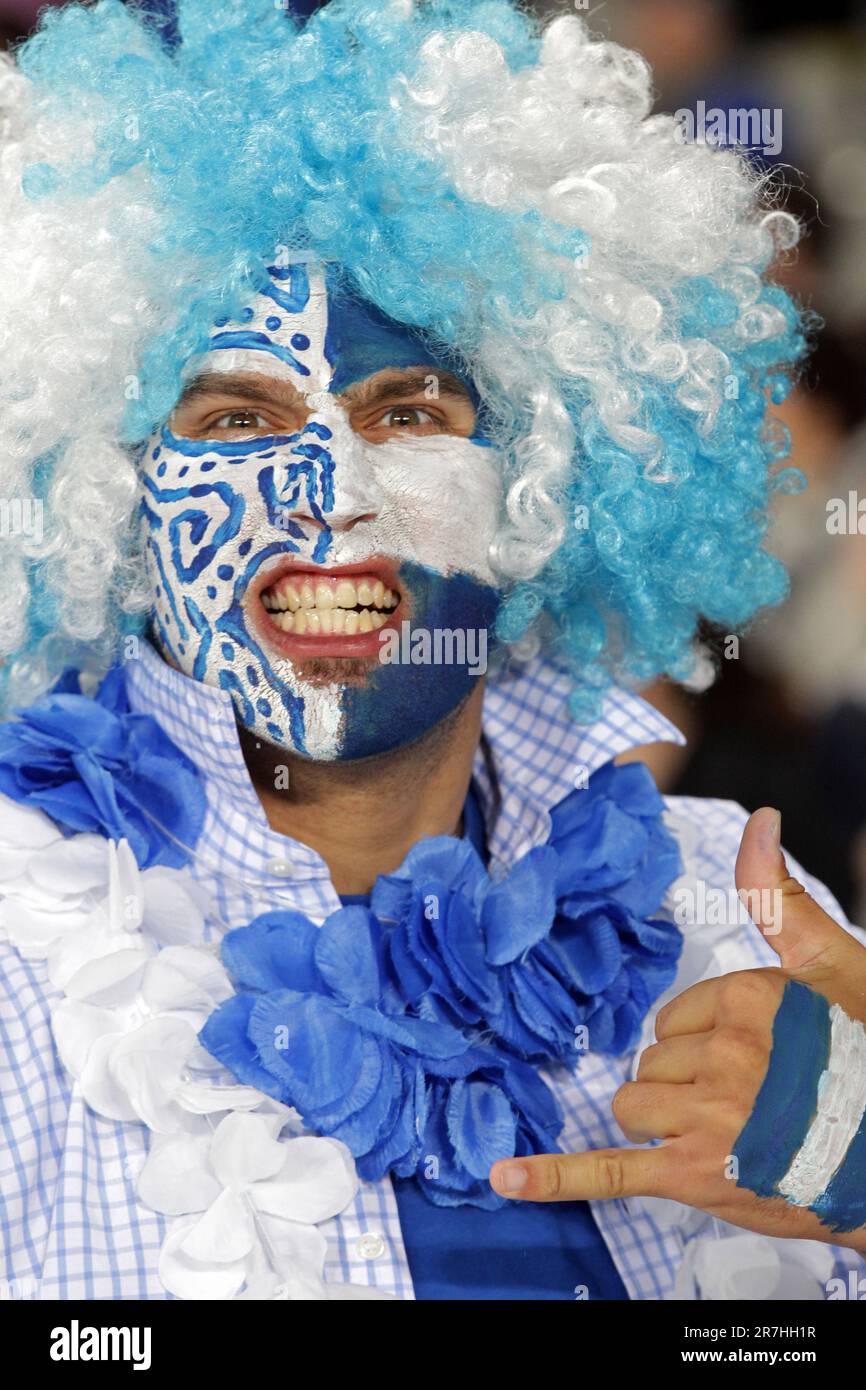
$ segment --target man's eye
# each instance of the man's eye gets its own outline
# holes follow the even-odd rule
[[[269,421],[259,413],[243,409],[239,409],[226,413],[213,421],[211,428],[219,429],[240,430],[267,429],[271,428]]]
[[[382,427],[400,430],[410,430],[440,423],[430,413],[420,408],[408,406],[391,407],[376,423],[376,427]]]

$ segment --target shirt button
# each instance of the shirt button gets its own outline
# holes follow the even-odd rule
[[[280,877],[288,877],[292,875],[293,871],[293,866],[289,861],[277,858],[267,860],[266,867],[267,871],[272,875]]]
[[[359,1256],[366,1260],[374,1260],[380,1258],[385,1252],[386,1246],[383,1238],[379,1233],[367,1232],[360,1236],[356,1245]]]

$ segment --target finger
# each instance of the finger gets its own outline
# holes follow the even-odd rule
[[[696,1091],[694,1087],[672,1084],[637,1081],[625,1083],[616,1093],[612,1103],[612,1111],[617,1122],[630,1142],[640,1144],[656,1139],[679,1137],[697,1127],[696,1107]]]
[[[498,1193],[511,1199],[547,1202],[599,1199],[604,1200],[634,1196],[665,1195],[670,1162],[668,1149],[657,1148],[644,1150],[610,1148],[576,1154],[552,1154],[501,1160],[492,1166],[490,1177],[491,1184]]]
[[[716,1006],[716,1029],[733,1027],[751,1029],[757,1037],[771,1033],[773,1018],[783,995],[787,977],[785,971],[777,967],[763,967],[756,969],[732,972],[720,978]]]
[[[699,982],[687,989],[664,1007],[657,1016],[655,1026],[656,1039],[660,1042],[675,1036],[709,1032],[715,1024],[720,977]]]
[[[693,1033],[683,1036],[674,1036],[651,1045],[644,1050],[640,1057],[636,1080],[643,1082],[686,1084],[696,1081],[698,1063],[712,1034],[708,1031],[703,1033]]]
[[[866,975],[866,950],[822,909],[789,872],[780,844],[781,816],[773,808],[763,807],[751,816],[744,830],[735,870],[737,889],[751,916],[779,957],[783,968],[789,976],[818,988],[830,998],[851,993],[851,972],[856,982]],[[858,994],[862,996],[866,984],[856,986]]]

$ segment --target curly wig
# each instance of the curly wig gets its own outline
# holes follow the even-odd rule
[[[592,38],[579,16],[558,17],[544,27],[507,0],[336,0],[308,18],[281,0],[179,0],[170,25],[155,22],[150,6],[100,0],[46,12],[37,33],[0,67],[0,498],[43,500],[43,532],[3,537],[0,633],[4,705],[32,700],[70,663],[96,674],[147,621],[148,594],[137,535],[138,446],[175,405],[185,361],[204,346],[214,318],[232,314],[261,283],[276,249],[340,263],[380,310],[442,341],[478,387],[501,453],[506,507],[494,557],[506,594],[498,626],[503,641],[542,647],[573,674],[572,713],[590,719],[611,679],[634,686],[660,673],[689,678],[700,619],[736,628],[786,592],[782,566],[763,549],[770,490],[785,484],[785,437],[767,421],[768,399],[782,400],[806,343],[802,317],[783,291],[764,280],[768,265],[798,240],[796,219],[767,205],[762,180],[739,155],[684,141],[674,116],[651,115],[651,76],[639,55]]]

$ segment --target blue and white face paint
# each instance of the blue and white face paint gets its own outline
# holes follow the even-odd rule
[[[284,270],[270,269],[271,288],[256,295],[238,322],[215,324],[208,352],[188,364],[187,375],[253,373],[287,382],[303,397],[305,420],[290,432],[231,439],[185,438],[165,427],[149,441],[143,461],[145,540],[154,605],[154,631],[166,655],[186,674],[230,692],[240,722],[262,739],[316,760],[354,759],[406,745],[440,721],[470,692],[478,668],[477,651],[494,620],[500,597],[487,555],[500,518],[501,486],[497,455],[481,437],[438,433],[370,441],[354,430],[340,393],[385,369],[428,368],[433,378],[441,364],[419,336],[338,291],[329,272],[297,262]],[[428,649],[446,655],[434,664],[380,660],[385,646],[394,653],[398,634],[432,633]],[[465,641],[435,643],[436,633],[456,634]]]

